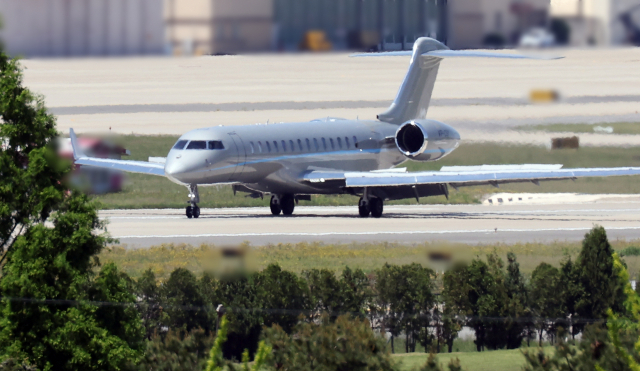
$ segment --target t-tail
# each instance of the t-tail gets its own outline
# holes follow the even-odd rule
[[[359,54],[353,55],[357,57],[370,56],[411,56],[409,67],[408,71],[394,101],[387,110],[377,116],[379,120],[399,125],[412,120],[425,119],[428,110],[440,63],[444,58],[455,57],[478,57],[524,59],[558,59],[558,57],[549,57],[529,56],[517,54],[508,54],[495,52],[473,51],[454,51],[435,39],[423,37],[415,41],[412,51],[403,51]]]

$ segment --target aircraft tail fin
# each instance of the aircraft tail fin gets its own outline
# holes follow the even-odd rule
[[[366,53],[351,55],[356,57],[397,56],[411,56],[409,69],[394,101],[386,111],[378,115],[379,120],[399,125],[410,120],[426,118],[440,63],[444,58],[459,57],[477,57],[523,59],[559,59],[555,57],[536,57],[517,54],[510,54],[495,52],[456,50],[450,50],[447,46],[432,38],[422,37],[415,41],[412,51],[403,51],[372,53]]]

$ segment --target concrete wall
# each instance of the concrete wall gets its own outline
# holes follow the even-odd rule
[[[175,54],[203,54],[230,53],[268,50],[272,48],[273,28],[273,0],[167,0],[167,7],[165,14],[167,19],[169,43],[173,48]]]
[[[0,31],[0,36],[9,54],[27,56],[78,56],[101,55],[156,54],[163,53],[164,41],[163,0],[0,0],[0,12],[5,27]]]

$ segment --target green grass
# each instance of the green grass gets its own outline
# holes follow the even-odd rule
[[[581,242],[558,242],[546,244],[536,243],[481,245],[454,244],[445,242],[428,243],[408,245],[388,243],[374,243],[332,244],[312,243],[282,244],[260,247],[245,246],[248,252],[242,262],[250,269],[260,269],[272,263],[277,263],[284,269],[298,273],[304,270],[325,268],[340,272],[346,267],[359,268],[368,273],[381,267],[386,263],[401,265],[415,262],[442,272],[446,265],[429,261],[428,254],[433,251],[450,253],[454,260],[468,260],[485,256],[494,251],[505,260],[508,252],[515,252],[523,274],[529,275],[542,261],[557,266],[567,256],[576,257],[581,249]],[[128,249],[121,246],[112,246],[100,253],[101,262],[113,262],[130,276],[137,278],[147,269],[152,269],[160,279],[166,279],[173,270],[179,267],[185,268],[199,275],[204,271],[226,268],[231,262],[220,257],[220,249],[213,245],[204,245],[198,246],[165,244],[145,249]],[[640,256],[625,256],[624,258],[632,277],[636,278],[640,268]],[[610,241],[615,250],[620,251],[630,246],[638,246],[638,241],[615,241]]]
[[[636,135],[640,134],[640,123],[622,122],[617,123],[584,124],[546,124],[530,126],[523,126],[517,127],[517,130],[526,131],[562,132],[575,133],[595,133],[594,128],[598,126],[603,127],[613,127],[613,134],[627,134]]]
[[[445,368],[451,359],[458,358],[463,369],[467,371],[520,371],[525,364],[525,359],[522,353],[522,349],[515,349],[513,350],[502,350],[479,352],[468,352],[444,353],[438,354],[437,359]],[[426,361],[429,355],[428,354],[411,353],[393,356],[395,360],[401,362],[402,369],[408,371],[416,369],[423,365]],[[554,348],[545,348],[546,351],[551,352]]]
[[[432,163],[407,162],[399,166],[406,166],[410,171],[427,170],[437,170],[446,165],[521,164],[526,163],[563,164],[567,167],[589,167],[640,166],[640,148],[588,147],[575,150],[549,150],[543,147],[533,146],[510,146],[491,143],[462,144],[450,155],[439,161]],[[138,174],[130,174],[122,192],[93,197],[106,209],[127,208],[177,208],[186,206],[187,196],[187,189],[160,177]],[[500,186],[502,192],[567,192],[590,193],[640,193],[640,182],[637,177],[621,177],[619,178],[594,178],[564,181],[544,182],[539,187],[529,183]],[[149,156],[166,156],[168,150],[176,140],[178,136],[144,136],[127,135],[117,137],[117,141],[132,152],[129,160],[147,160]],[[268,206],[268,200],[246,198],[244,194],[234,196],[230,186],[213,186],[211,187],[200,187],[201,207],[235,207]],[[495,188],[488,186],[462,188],[458,191],[450,189],[450,199],[440,196],[421,199],[421,203],[455,204],[478,203],[483,194],[496,192]],[[352,196],[342,195],[338,196],[313,196],[311,202],[302,201],[302,205],[353,205],[358,201]],[[390,202],[390,204],[416,204],[415,199]]]

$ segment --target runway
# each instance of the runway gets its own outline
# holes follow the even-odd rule
[[[101,218],[109,220],[108,231],[128,248],[142,248],[165,243],[185,243],[195,245],[206,243],[220,246],[237,245],[245,242],[255,246],[272,244],[320,241],[327,243],[380,242],[417,243],[427,241],[445,241],[474,244],[565,241],[579,241],[594,224],[605,226],[610,239],[640,239],[640,198],[630,198],[622,202],[609,202],[581,204],[543,205],[438,205],[412,206],[386,206],[384,217],[379,219],[358,217],[356,207],[297,207],[293,217],[272,216],[267,208],[202,209],[200,219],[186,219],[183,209],[143,210],[108,210],[100,212]]]

